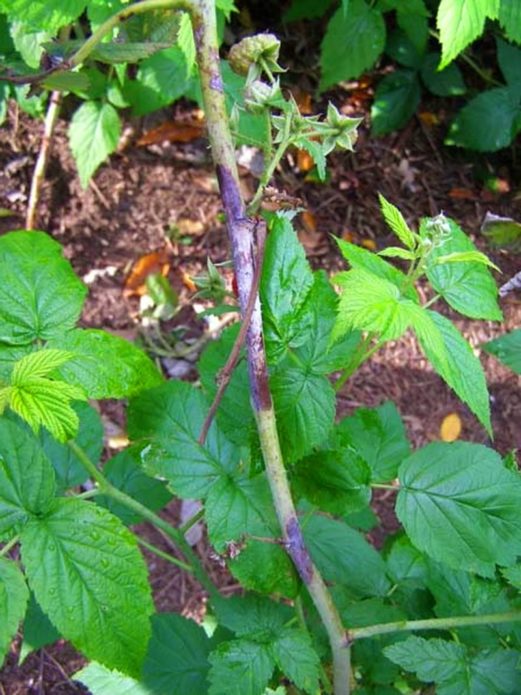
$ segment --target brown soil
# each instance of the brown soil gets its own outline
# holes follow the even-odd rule
[[[137,299],[123,296],[124,280],[131,265],[145,254],[165,247],[165,234],[174,224],[189,230],[189,244],[173,243],[170,278],[174,286],[185,296],[180,274],[196,275],[205,267],[207,255],[215,262],[228,258],[228,248],[223,225],[217,221],[220,208],[217,187],[204,140],[184,145],[162,143],[147,148],[130,145],[101,169],[86,192],[81,189],[66,142],[66,125],[58,124],[51,161],[39,208],[40,226],[61,242],[79,276],[101,272],[92,282],[83,320],[85,325],[102,327],[134,338],[137,325]],[[476,163],[499,176],[512,187],[514,174],[508,152],[502,158],[492,157],[471,163],[459,153],[441,147],[442,128],[426,126],[414,119],[404,131],[376,141],[363,132],[355,153],[332,157],[330,182],[326,185],[307,182],[294,163],[286,163],[278,176],[278,187],[301,198],[313,218],[298,220],[302,240],[314,266],[334,270],[343,266],[330,235],[351,235],[357,242],[382,247],[391,242],[378,211],[377,190],[398,206],[410,221],[444,210],[483,244],[478,231],[486,210],[521,219],[521,196],[518,190],[496,195],[486,192],[473,176]],[[382,350],[353,377],[339,396],[339,417],[361,406],[375,406],[388,399],[395,400],[415,446],[438,439],[440,424],[447,413],[458,412],[463,422],[462,438],[485,443],[488,437],[473,417],[428,366],[411,337],[406,337]],[[12,211],[15,217],[0,219],[2,230],[23,227],[24,211],[40,137],[40,124],[11,111],[7,125],[0,134],[0,206]],[[0,695],[44,694],[49,695],[82,692],[68,677],[79,668],[83,660],[63,642],[30,657],[19,667],[15,643],[0,676]],[[482,354],[491,392],[495,443],[502,453],[521,447],[521,380],[491,358]],[[173,610],[198,617],[204,609],[205,594],[189,576],[146,551],[158,611]],[[505,318],[504,325],[459,319],[455,322],[475,346],[521,324],[520,296],[511,295],[502,302]],[[371,537],[378,544],[396,526],[390,497],[385,494],[376,498],[375,508],[383,524]],[[230,593],[239,589],[213,558],[204,539],[197,546],[217,583]],[[520,257],[494,251],[493,257],[507,279],[521,267]],[[122,406],[108,403],[103,412],[112,424],[123,426]],[[167,552],[173,551],[156,531],[144,525],[137,530]],[[177,321],[185,324],[197,336],[201,331],[189,309]],[[172,504],[164,513],[167,518],[178,520],[178,504]],[[175,111],[160,113],[156,118],[172,119]],[[244,174],[245,190],[252,188],[252,180]],[[453,191],[464,190],[463,198]]]

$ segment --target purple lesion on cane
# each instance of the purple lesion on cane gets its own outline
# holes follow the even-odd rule
[[[221,93],[224,91],[223,84],[220,74],[216,73],[215,73],[211,75],[210,80],[210,88],[215,91],[217,91]]]
[[[296,567],[304,583],[310,584],[313,576],[313,568],[310,556],[305,546],[300,526],[296,518],[292,517],[286,524],[286,548],[291,556]]]

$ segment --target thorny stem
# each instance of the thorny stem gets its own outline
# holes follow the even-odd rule
[[[252,405],[255,415],[268,478],[279,522],[282,530],[285,548],[292,559],[320,615],[328,634],[333,657],[334,683],[334,695],[350,695],[350,652],[346,634],[335,606],[320,574],[312,562],[304,541],[293,502],[281,453],[269,384],[259,298],[256,299],[247,335],[248,364]],[[209,138],[216,167],[231,245],[242,313],[244,316],[254,277],[253,234],[256,221],[247,218],[245,206],[240,190],[233,143],[231,137],[225,105],[222,79],[220,73],[214,0],[196,0],[192,20]],[[263,193],[258,192],[251,209],[255,210]]]
[[[183,533],[139,502],[113,486],[91,460],[85,452],[75,441],[71,440],[68,445],[97,484],[101,493],[113,499],[131,510],[163,531],[175,544],[189,562],[193,574],[207,591],[212,600],[219,597],[219,593],[215,586],[206,573],[202,564],[190,545],[186,540]]]
[[[510,612],[480,615],[474,616],[454,616],[443,618],[439,618],[405,621],[399,621],[379,624],[363,627],[350,629],[348,633],[350,640],[355,640],[395,632],[426,630],[445,630],[453,628],[459,628],[480,625],[485,625],[505,623],[521,621],[521,611],[514,611]]]

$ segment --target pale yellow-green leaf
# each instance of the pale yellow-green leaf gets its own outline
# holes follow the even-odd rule
[[[32,378],[45,377],[57,368],[75,356],[70,352],[57,349],[45,349],[28,354],[15,363],[11,379],[13,385],[20,386]]]

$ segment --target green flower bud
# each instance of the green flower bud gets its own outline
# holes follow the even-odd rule
[[[262,114],[270,104],[271,100],[277,96],[280,90],[278,80],[272,86],[258,79],[246,86],[244,94],[244,104],[247,111],[254,114]]]

